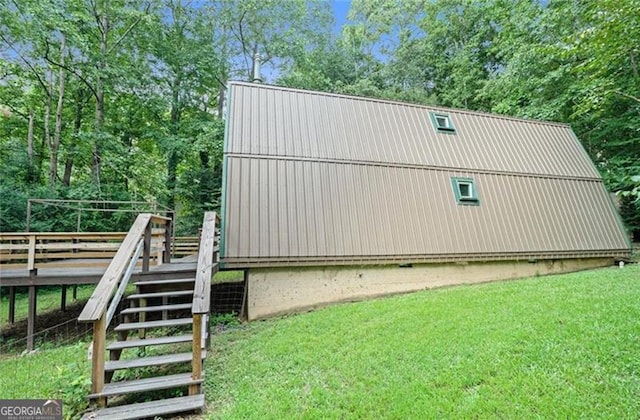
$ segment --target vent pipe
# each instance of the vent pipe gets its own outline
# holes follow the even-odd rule
[[[252,81],[254,83],[262,83],[262,77],[260,71],[261,64],[261,60],[260,55],[256,48],[255,50],[254,48],[253,66]]]

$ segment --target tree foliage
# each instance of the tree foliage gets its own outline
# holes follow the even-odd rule
[[[640,151],[639,0],[563,0],[544,2],[521,0],[352,0],[348,22],[338,31],[334,26],[329,3],[319,0],[207,1],[185,0],[0,0],[0,212],[2,230],[22,230],[27,197],[156,200],[178,210],[179,230],[191,233],[198,226],[203,210],[220,207],[224,105],[221,100],[227,79],[252,80],[253,59],[258,52],[263,62],[263,81],[294,87],[456,107],[570,123],[603,176],[608,187],[621,197],[623,217],[631,229],[640,232]]]

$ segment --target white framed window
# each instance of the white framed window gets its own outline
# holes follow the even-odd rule
[[[475,197],[473,189],[473,183],[469,182],[461,181],[458,183],[458,187],[461,199],[474,199]]]
[[[458,204],[467,205],[479,205],[479,201],[478,194],[476,187],[475,182],[472,178],[466,178],[452,177],[451,179],[454,196]]]
[[[431,112],[430,115],[432,123],[436,131],[440,132],[451,133],[455,133],[455,128],[452,120],[450,116],[445,113],[441,113]]]

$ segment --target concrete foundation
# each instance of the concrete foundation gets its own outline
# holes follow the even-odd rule
[[[340,266],[318,267],[276,268],[256,268],[248,270],[247,317],[252,320],[307,310],[338,302],[361,300],[372,297],[408,292],[451,285],[467,284],[577,271],[610,265],[614,262],[612,258],[591,258],[585,259],[546,260],[533,262],[521,261],[502,261],[436,264],[416,264],[410,267],[388,266]]]

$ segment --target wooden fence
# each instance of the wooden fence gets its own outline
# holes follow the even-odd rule
[[[126,232],[64,233],[38,232],[25,232],[21,233],[0,233],[0,269],[24,269],[30,272],[42,267],[53,268],[61,268],[106,267],[115,254],[126,235]],[[195,236],[175,237],[171,244],[171,251],[172,257],[177,258],[197,253],[199,237]],[[150,264],[155,265],[162,263],[162,256],[165,249],[165,229],[153,229],[151,235]]]
[[[64,273],[88,273],[94,271],[101,272],[105,268],[107,274],[110,266],[127,237],[127,233],[114,232],[106,233],[62,233],[40,232],[24,232],[22,233],[0,233],[0,277],[11,276],[24,281],[24,285],[28,286],[29,302],[27,332],[27,348],[31,351],[34,347],[34,340],[36,311],[36,289],[38,285],[38,269],[45,271],[45,280],[51,273],[51,269],[62,269]],[[143,272],[148,271],[150,265],[157,265],[170,261],[170,255],[172,239],[171,234],[171,219],[148,214],[143,215],[147,218],[144,230],[144,254],[140,261],[137,260],[131,270],[140,265]],[[15,317],[15,286],[9,286],[9,322],[13,324]],[[66,300],[66,285],[62,285],[62,301],[63,308]]]

